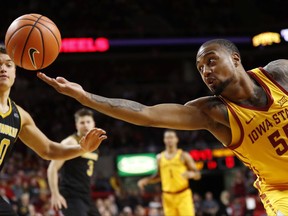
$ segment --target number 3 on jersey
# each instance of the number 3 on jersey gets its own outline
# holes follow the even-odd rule
[[[94,168],[94,161],[92,160],[90,160],[86,163],[88,164],[87,174],[90,178],[93,174]]]
[[[10,140],[5,138],[1,140],[0,145],[0,165],[1,165],[5,157],[5,155],[10,144]]]

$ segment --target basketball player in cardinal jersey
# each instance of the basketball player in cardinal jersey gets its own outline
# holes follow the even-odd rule
[[[142,179],[138,181],[138,185],[142,190],[145,185],[161,181],[162,187],[162,201],[165,215],[170,216],[194,216],[195,214],[194,206],[192,196],[192,192],[189,186],[189,179],[199,180],[201,178],[201,174],[197,169],[194,161],[190,155],[186,152],[182,150],[177,147],[178,143],[178,137],[176,131],[172,130],[166,130],[164,133],[164,138],[165,150],[157,155],[158,167],[158,172],[154,175]]]
[[[197,53],[196,60],[196,66],[203,81],[214,95],[194,99],[183,105],[170,103],[147,106],[131,100],[109,98],[90,93],[84,90],[79,84],[67,81],[63,78],[52,79],[41,73],[37,75],[61,93],[77,99],[81,103],[100,112],[118,119],[138,125],[153,127],[170,128],[182,130],[206,130],[210,132],[225,146],[231,149],[245,165],[249,167],[257,176],[254,186],[258,189],[262,201],[268,216],[279,216],[288,215],[288,180],[287,176],[288,152],[288,59],[282,59],[274,60],[263,67],[259,67],[246,71],[243,65],[239,50],[231,41],[224,39],[213,39],[202,44]]]

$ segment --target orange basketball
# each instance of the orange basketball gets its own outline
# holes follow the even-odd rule
[[[39,14],[27,14],[22,16],[21,16],[14,20],[7,30],[5,38],[5,44],[7,53],[15,63],[18,66],[24,68],[28,70],[37,70],[45,68],[49,65],[55,60],[59,53],[61,45],[61,35],[56,25],[48,18]]]

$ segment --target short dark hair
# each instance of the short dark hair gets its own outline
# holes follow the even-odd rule
[[[213,39],[208,41],[203,44],[202,44],[201,48],[202,47],[212,44],[217,44],[222,47],[223,47],[232,53],[235,52],[240,56],[240,54],[239,50],[235,44],[229,40],[225,39]]]
[[[83,108],[79,109],[79,110],[75,112],[74,117],[76,122],[80,117],[87,116],[91,116],[93,119],[94,115],[94,114],[92,110],[86,108]]]
[[[178,136],[177,133],[177,131],[173,129],[165,129],[164,134],[167,133],[171,133],[169,132],[175,133],[176,136]]]
[[[0,53],[4,54],[8,54],[7,53],[5,46],[2,44],[0,44]]]

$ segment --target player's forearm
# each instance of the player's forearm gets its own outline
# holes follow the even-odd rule
[[[147,114],[147,109],[148,107],[140,103],[134,101],[123,99],[108,98],[93,94],[86,92],[86,94],[81,98],[77,100],[84,105],[94,109],[102,113],[112,117],[132,123],[138,125],[150,125],[151,120],[149,120],[149,118]]]
[[[83,155],[85,152],[81,147],[80,145],[63,145],[51,141],[49,144],[49,148],[46,153],[44,158],[50,160],[55,160],[59,159],[66,160],[70,159]]]
[[[198,171],[189,171],[190,177],[192,179],[196,180],[200,180],[201,178],[201,173]]]
[[[150,176],[145,179],[147,179],[147,183],[150,184],[155,184],[161,181],[161,179],[159,175],[157,174]]]
[[[47,175],[49,187],[50,189],[51,195],[55,195],[59,194],[58,181],[58,171],[54,168],[50,166],[49,166],[47,171]]]

